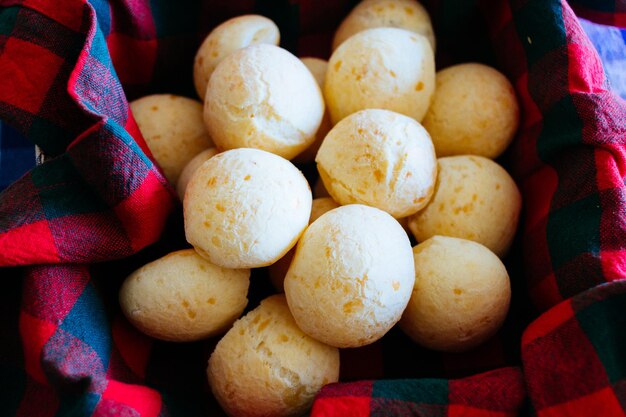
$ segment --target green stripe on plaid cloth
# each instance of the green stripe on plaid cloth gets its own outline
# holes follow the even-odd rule
[[[501,6],[501,11],[489,10],[489,14],[509,15],[511,20],[492,27],[492,37],[500,44],[496,51],[500,63],[514,82],[525,110],[521,130],[512,149],[513,162],[525,198],[524,257],[527,281],[531,296],[542,311],[592,286],[626,277],[626,224],[624,175],[626,171],[626,150],[623,145],[626,134],[626,103],[609,88],[598,56],[567,3],[554,1],[523,1]]]
[[[463,379],[453,380],[438,379],[365,381],[348,384],[332,384],[324,387],[318,396],[312,410],[311,415],[320,417],[405,416],[444,417],[502,417],[517,416],[522,407],[525,396],[524,383],[521,372],[515,368],[503,368]]]
[[[554,307],[531,324],[525,333],[522,345],[522,354],[529,396],[539,417],[565,417],[626,416],[626,314],[626,280],[601,285],[580,294]],[[546,358],[552,358],[550,366],[546,366]]]
[[[570,2],[573,8],[579,16],[589,19],[597,23],[624,28],[626,28],[626,0],[571,0]]]

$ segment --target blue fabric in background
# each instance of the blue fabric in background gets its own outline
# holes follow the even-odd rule
[[[606,74],[613,90],[624,99],[626,99],[626,30],[594,23],[584,19],[580,19],[581,24],[602,59]],[[16,131],[5,123],[0,122],[0,192],[35,166],[36,162],[36,153],[34,144],[23,137]],[[96,0],[91,2],[96,5],[100,3]]]
[[[36,162],[36,154],[35,145],[30,141],[22,136],[14,129],[0,120],[0,192],[35,166]]]
[[[602,59],[605,72],[613,90],[624,99],[626,99],[626,29],[621,29],[614,27],[597,24],[581,18],[580,23],[598,52],[601,59]]]

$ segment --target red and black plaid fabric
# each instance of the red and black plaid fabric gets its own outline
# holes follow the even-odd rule
[[[157,342],[139,333],[120,315],[116,293],[125,276],[140,265],[185,244],[179,202],[148,151],[128,109],[128,100],[149,93],[168,92],[193,96],[191,73],[193,54],[205,34],[219,22],[238,14],[254,12],[270,16],[280,26],[283,46],[302,55],[327,56],[333,30],[355,1],[222,1],[177,3],[165,0],[3,0],[0,12],[0,120],[41,148],[47,159],[0,194],[0,269],[6,286],[0,300],[3,324],[0,328],[0,411],[5,416],[186,416],[221,415],[206,386],[205,363],[216,340],[187,344]],[[316,399],[311,416],[622,416],[626,415],[626,280],[626,213],[625,178],[626,104],[609,89],[600,61],[567,2],[555,0],[427,1],[438,37],[438,64],[477,60],[498,66],[514,83],[523,109],[522,129],[504,160],[514,173],[524,193],[524,223],[520,241],[507,263],[513,279],[514,297],[511,314],[499,336],[473,352],[445,356],[416,347],[396,329],[379,342],[360,349],[342,351],[342,383],[325,387]],[[574,9],[597,21],[624,27],[623,1],[580,1],[572,2]],[[253,277],[251,306],[267,292],[262,276]],[[526,288],[534,307],[525,297]]]
[[[311,415],[316,416],[413,416],[436,417],[511,417],[518,416],[525,398],[524,380],[519,368],[504,368],[457,380],[435,379],[415,379],[362,381],[344,384],[332,384],[324,387],[317,397]]]
[[[626,28],[626,0],[571,0],[571,4],[575,12],[580,16],[604,25]]]
[[[559,304],[533,322],[525,331],[522,342],[522,356],[528,394],[537,415],[542,417],[565,416],[590,417],[595,416],[624,416],[626,408],[626,330],[626,281],[618,281],[597,286]]]

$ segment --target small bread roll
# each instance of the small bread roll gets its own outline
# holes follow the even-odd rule
[[[402,29],[390,28],[376,28],[360,32],[346,40],[332,55],[329,62],[329,67],[324,87],[324,94],[332,123],[335,124],[345,117],[360,110],[374,108],[391,110],[411,117],[418,121],[422,120],[429,106],[435,87],[435,66],[432,48],[425,37]]]
[[[436,176],[437,163],[433,146],[427,131],[412,118],[387,110],[370,109],[357,112],[340,121],[327,135],[316,157],[317,167],[326,188],[335,201],[341,204],[358,203],[376,207],[387,212],[396,218],[405,217],[415,213],[427,204],[433,193]]]
[[[188,163],[183,170],[179,178],[177,185],[177,191],[180,198],[182,199],[186,190],[188,183],[193,175],[200,166],[206,161],[218,153],[217,148],[210,148],[201,152],[197,155],[190,161]]]
[[[251,45],[264,43],[278,46],[280,39],[279,28],[268,18],[258,15],[243,15],[228,20],[213,29],[205,39],[197,52],[195,57],[193,74],[195,87],[199,98],[204,99],[210,77],[216,67],[226,56],[235,51]]]
[[[491,160],[480,156],[457,156],[438,158],[438,178],[434,196],[425,208],[409,218],[409,228],[419,243],[435,235],[456,237],[471,240],[482,244],[501,257],[507,253],[516,231],[521,209],[521,195],[515,183],[508,173],[499,165]]]
[[[220,341],[209,359],[207,372],[209,384],[216,398],[229,416],[263,417],[302,416],[311,405],[315,395],[324,385],[337,381],[339,374],[339,354],[338,349],[328,346],[309,337],[299,329],[290,313],[283,295],[275,295],[264,299],[258,307],[236,322],[232,328]]]
[[[439,236],[434,236],[414,248],[414,254],[416,277],[412,296],[400,322],[401,329],[416,342],[430,349],[452,352],[464,351],[479,345],[495,334],[504,321],[508,311],[511,293],[509,278],[505,267],[497,256],[480,244],[462,239]]]
[[[332,49],[334,50],[347,39],[353,35],[364,30],[379,27],[394,27],[411,31],[419,34],[425,36],[428,40],[433,50],[435,49],[435,38],[431,21],[429,14],[421,4],[413,0],[364,0],[356,6],[342,22],[336,32],[333,40]]]
[[[203,107],[200,102],[184,97],[168,94],[160,94],[143,97],[130,103],[131,110],[139,128],[146,142],[156,161],[162,169],[169,182],[175,185],[184,167],[192,158],[205,149],[214,146],[203,122]]]
[[[318,150],[326,135],[332,126],[329,114],[327,110],[325,110],[320,126],[317,131],[315,137],[315,141],[301,153],[293,159],[294,163],[307,163],[314,160]],[[323,87],[328,66],[328,62],[319,58],[305,57],[300,59],[314,76],[321,90]]]
[[[511,142],[519,126],[519,108],[514,89],[506,77],[495,69],[482,64],[471,63],[452,66],[436,73],[436,91],[431,105],[423,121],[423,125],[430,132],[438,157],[456,155],[471,154],[484,156],[493,159],[501,155]]]
[[[290,309],[299,327],[310,336],[332,346],[341,347],[359,347],[380,339],[399,319],[411,295],[415,276],[411,245],[406,233],[394,218],[378,209],[362,205],[347,205],[332,210],[324,214],[308,227],[298,244],[295,255],[285,278],[284,287]]]
[[[140,330],[148,335],[158,339],[178,342],[200,340],[223,332],[240,316],[247,304],[250,271],[246,269],[231,270],[219,267],[202,258],[192,248],[171,253],[142,267],[134,272],[124,281],[119,294],[119,299],[122,311],[131,323]]]
[[[266,266],[281,258],[297,241],[308,223],[312,201],[311,191],[305,178],[299,170],[288,161],[276,155],[261,150],[244,148],[221,153],[206,161],[196,172],[188,185],[183,202],[186,239],[201,255],[217,265],[228,268],[250,268]]]
[[[258,44],[239,50],[226,57],[218,66],[211,77],[205,100],[204,119],[208,130],[219,149],[230,149],[246,147],[261,149],[291,159],[312,144],[323,117],[325,105],[320,89],[312,74],[300,60],[285,50],[272,45]]]
[[[269,266],[268,271],[271,282],[275,289],[280,292],[284,292],[284,288],[283,284],[285,276],[295,253],[295,247],[294,247],[275,263]],[[319,198],[313,199],[311,213],[309,221],[309,224],[313,222],[323,214],[339,206],[333,199],[329,197]]]

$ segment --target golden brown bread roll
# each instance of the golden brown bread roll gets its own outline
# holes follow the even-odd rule
[[[261,417],[301,416],[310,406],[316,393],[326,384],[337,381],[339,374],[339,350],[326,345],[304,334],[297,326],[287,306],[284,295],[274,295],[263,300],[260,305],[235,323],[232,328],[220,341],[210,357],[207,372],[209,383],[216,398],[229,416]]]
[[[122,311],[132,324],[143,332],[158,339],[170,341],[191,341],[206,338],[224,331],[240,316],[248,302],[247,297],[250,273],[247,269],[230,270],[219,267],[202,258],[192,248],[174,252],[147,264],[132,273],[124,282],[120,291],[119,298]]]
[[[435,49],[435,38],[430,17],[428,13],[422,5],[414,0],[364,0],[358,4],[342,22],[338,28],[334,36],[332,49],[334,50],[348,38],[361,31],[368,29],[380,27],[394,27],[408,30],[419,34],[425,36],[428,40],[433,50]]]
[[[493,159],[499,156],[510,144],[519,126],[519,108],[513,87],[506,77],[495,69],[482,64],[468,63],[447,68],[436,73],[436,90],[430,107],[422,122],[430,134],[439,157],[469,154],[480,155]]]
[[[425,37],[402,29],[390,28],[376,28],[363,31],[351,37],[338,47],[331,56],[324,87],[324,95],[332,123],[335,124],[345,117],[360,110],[376,108],[394,111],[421,121],[429,107],[435,86],[435,66],[432,48]]]
[[[401,329],[416,342],[431,349],[453,352],[464,351],[479,345],[490,337],[499,329],[507,314],[511,295],[509,278],[506,269],[498,257],[482,245],[468,240],[441,236],[434,236],[414,248],[416,278],[412,296],[400,322]]]
[[[183,97],[169,94],[158,94],[144,97],[130,103],[131,110],[139,128],[151,152],[170,183],[176,185],[179,177],[186,164],[195,156],[202,151],[214,145],[204,125],[202,104],[198,101]]]
[[[419,243],[435,235],[451,236],[474,241],[482,244],[501,257],[505,255],[511,244],[517,228],[521,209],[521,195],[514,181],[502,167],[493,161],[483,157],[467,155],[439,158],[438,179],[434,195],[426,207],[409,218],[409,228]]]

